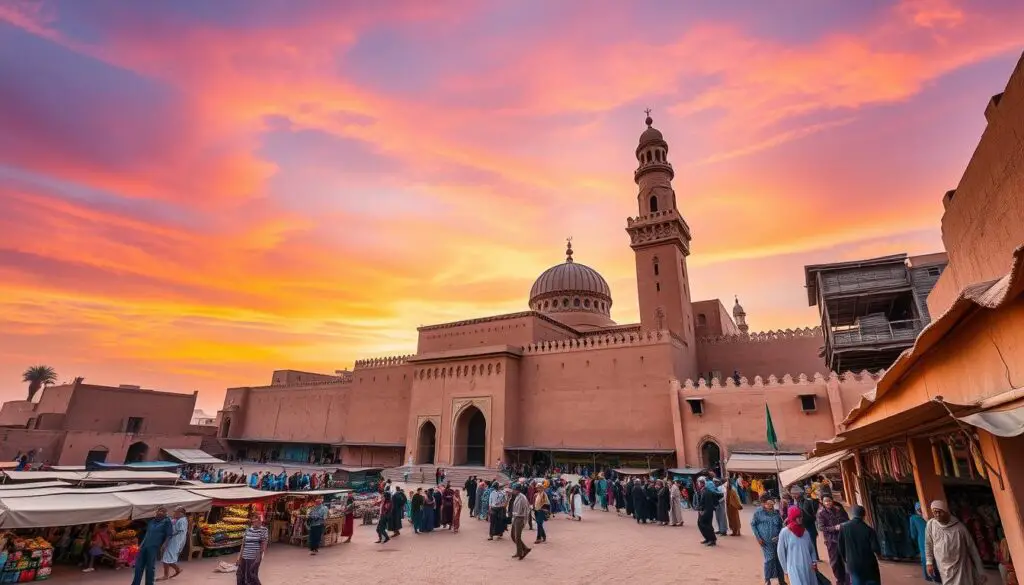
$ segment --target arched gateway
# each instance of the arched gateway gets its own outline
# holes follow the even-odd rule
[[[434,423],[428,420],[420,428],[418,436],[417,449],[417,463],[424,464],[435,464],[436,442],[436,438],[437,432]]]
[[[487,440],[486,419],[482,411],[475,406],[469,405],[459,413],[454,427],[453,465],[467,465],[484,466],[486,459],[486,444]]]

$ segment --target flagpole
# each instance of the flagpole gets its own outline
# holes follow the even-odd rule
[[[778,456],[778,441],[770,411],[767,401],[767,395],[764,399],[766,419],[766,439],[773,452],[773,457],[776,469],[776,481],[778,494],[777,497],[781,498],[783,487],[781,479],[781,468]]]

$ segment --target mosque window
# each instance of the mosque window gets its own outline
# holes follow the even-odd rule
[[[575,298],[573,302],[574,307],[580,307],[581,305],[581,301],[579,298]]]
[[[655,261],[653,265],[653,269],[654,273],[655,276],[659,276],[659,265],[657,261]]]
[[[656,195],[652,195],[650,198],[649,203],[650,212],[653,213],[658,211],[658,200]]]
[[[590,308],[591,304],[591,302],[589,299],[585,299],[587,300],[584,300],[584,307],[586,308]]]
[[[562,301],[562,306],[564,307],[568,307],[569,305],[569,299],[567,298],[563,298]]]
[[[656,282],[656,291],[659,292],[660,292],[660,282]]]
[[[707,325],[707,318],[705,314],[701,313],[697,315],[697,323],[698,327],[703,327]]]

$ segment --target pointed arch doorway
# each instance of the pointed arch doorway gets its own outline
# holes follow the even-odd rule
[[[421,426],[418,434],[417,449],[417,462],[421,464],[435,464],[436,443],[437,429],[433,422],[428,420]]]
[[[487,425],[486,419],[482,411],[473,404],[460,411],[456,421],[454,435],[455,439],[454,443],[453,464],[458,465],[484,466],[486,461]]]
[[[719,473],[721,472],[721,449],[718,443],[712,439],[708,439],[703,442],[700,448],[701,465],[707,469],[712,469]]]

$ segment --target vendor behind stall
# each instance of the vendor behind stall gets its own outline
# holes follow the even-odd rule
[[[87,573],[95,570],[94,565],[97,559],[105,558],[110,561],[117,567],[118,559],[107,552],[111,548],[112,536],[110,525],[103,523],[96,526],[93,532],[89,547],[86,552],[85,557],[85,567],[82,571]]]

